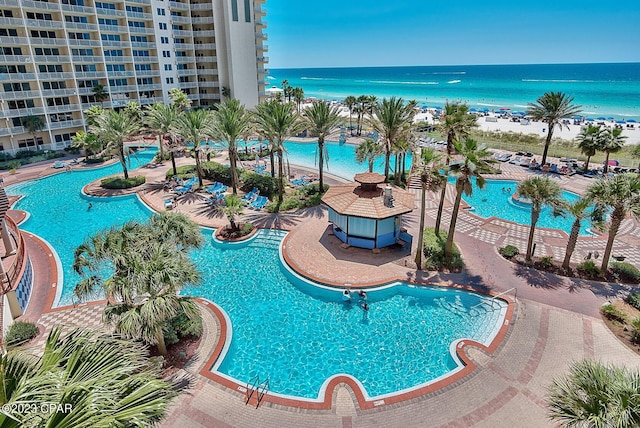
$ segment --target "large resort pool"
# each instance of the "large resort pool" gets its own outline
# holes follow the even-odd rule
[[[184,293],[205,298],[221,308],[229,324],[224,351],[211,370],[243,386],[255,376],[270,380],[270,393],[312,401],[319,401],[329,379],[343,374],[361,386],[365,397],[385,397],[433,383],[463,369],[464,365],[457,355],[456,344],[461,340],[472,340],[490,346],[504,323],[507,307],[505,302],[465,290],[422,286],[406,283],[389,284],[367,292],[370,311],[364,311],[356,296],[350,304],[343,301],[341,290],[310,282],[289,269],[281,256],[281,243],[287,232],[275,230],[263,230],[252,240],[240,245],[222,245],[212,240],[212,229],[202,229],[207,245],[192,254],[204,277],[202,285],[186,287]],[[134,219],[143,220],[152,213],[136,196],[93,198],[80,194],[84,185],[101,177],[120,172],[120,165],[116,165],[84,171],[65,172],[8,187],[7,193],[25,195],[14,206],[31,214],[20,227],[43,238],[53,247],[59,258],[62,277],[55,306],[74,304],[73,289],[79,278],[72,269],[73,251],[89,235],[99,230]],[[155,152],[148,150],[139,153],[130,166],[136,168],[150,161]]]

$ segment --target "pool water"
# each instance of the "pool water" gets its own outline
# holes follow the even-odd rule
[[[510,180],[486,180],[484,188],[480,189],[474,184],[472,196],[463,195],[463,200],[473,207],[472,213],[484,218],[496,217],[528,226],[531,221],[531,207],[518,205],[512,201],[512,196],[516,191],[518,182]],[[551,207],[544,205],[535,228],[541,227],[545,228],[558,229],[570,234],[575,217],[568,214],[554,218]],[[561,197],[571,203],[581,198],[579,195],[564,190]],[[590,223],[585,219],[581,224],[580,235],[592,235],[589,231]],[[450,183],[455,183],[455,178],[449,178]]]
[[[204,276],[202,284],[185,287],[184,294],[204,297],[219,305],[229,317],[232,336],[228,351],[213,369],[244,384],[254,376],[269,377],[271,392],[316,400],[324,382],[336,374],[349,374],[361,382],[368,396],[381,396],[433,381],[462,367],[450,350],[458,339],[467,338],[488,345],[502,325],[507,305],[481,295],[459,290],[425,287],[401,283],[368,293],[369,312],[365,312],[357,303],[343,303],[341,290],[323,288],[304,281],[285,268],[278,250],[285,232],[263,230],[251,241],[233,246],[216,243],[211,237],[211,230],[203,229],[206,245],[191,255]],[[26,195],[15,206],[32,214],[21,227],[42,237],[52,244],[60,258],[64,275],[63,289],[57,306],[73,303],[72,291],[79,278],[72,270],[73,253],[86,237],[102,229],[134,219],[145,220],[151,213],[134,196],[107,198],[89,198],[80,194],[83,185],[101,177],[120,172],[120,165],[91,170],[64,173],[9,187],[7,193]],[[155,151],[144,151],[133,160],[132,169],[152,159]]]

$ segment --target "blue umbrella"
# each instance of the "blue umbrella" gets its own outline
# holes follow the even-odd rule
[[[592,118],[587,118],[586,121],[591,121],[591,122],[595,120]]]
[[[487,112],[491,111],[487,108],[484,108],[479,111],[483,112]]]
[[[617,120],[616,123],[618,124],[622,124],[626,123],[625,120]]]
[[[608,120],[612,121],[616,119],[613,117],[608,117],[607,120]]]
[[[469,111],[472,112],[476,112],[479,111],[475,108],[470,108]]]
[[[442,107],[440,106],[435,106],[434,108],[437,110],[442,110]]]
[[[428,107],[427,105],[424,105],[420,108],[425,109],[429,108]]]
[[[628,119],[627,122],[630,123],[636,123],[636,120],[632,119]]]
[[[597,117],[597,120],[606,120],[606,118],[604,117]]]

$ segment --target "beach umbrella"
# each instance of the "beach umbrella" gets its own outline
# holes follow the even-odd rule
[[[484,113],[491,111],[487,108],[484,108],[479,111],[484,112],[486,112]]]
[[[619,124],[624,124],[626,123],[625,120],[617,120],[616,123]]]
[[[502,107],[498,109],[501,111],[507,111],[511,110],[510,108]]]
[[[628,123],[636,123],[636,120],[632,119],[628,119],[627,122]]]
[[[619,164],[620,163],[616,160],[609,160],[608,163],[608,165],[613,166],[618,166]]]
[[[586,121],[594,122],[593,121],[595,120],[592,118],[587,118]]]
[[[608,120],[612,121],[616,119],[613,117],[608,117],[607,120]]]
[[[476,112],[479,111],[475,108],[471,108],[470,107],[469,112]]]
[[[597,120],[608,120],[604,117],[597,117]]]

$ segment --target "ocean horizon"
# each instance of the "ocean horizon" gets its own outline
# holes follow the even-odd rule
[[[527,64],[491,65],[412,66],[301,68],[270,69],[267,86],[281,86],[282,80],[288,80],[290,86],[303,88],[306,97],[340,101],[350,95],[375,95],[379,98],[394,96],[417,101],[419,106],[436,107],[441,106],[448,101],[462,101],[475,108],[524,110],[546,91],[561,91],[575,98],[574,102],[582,107],[582,115],[586,117],[613,117],[618,120],[634,119],[640,121],[640,63],[592,63],[588,64]]]

